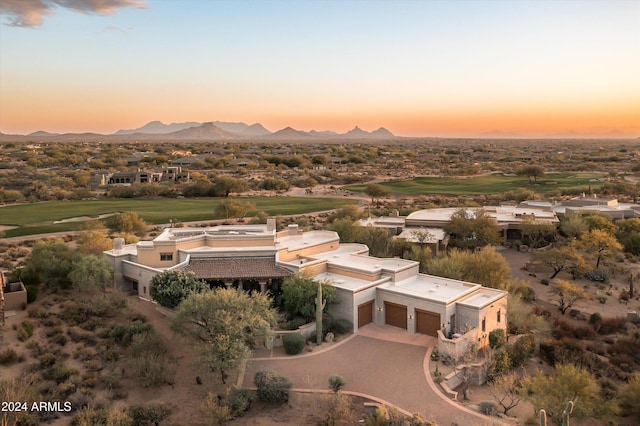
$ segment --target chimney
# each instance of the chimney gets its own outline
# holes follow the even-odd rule
[[[268,218],[267,221],[267,232],[271,232],[275,230],[276,228],[276,223],[275,218]]]
[[[114,254],[118,254],[122,249],[124,245],[124,238],[115,238],[113,241],[113,250]]]
[[[289,224],[287,228],[289,237],[290,236],[293,236],[298,235],[298,225],[296,224]]]

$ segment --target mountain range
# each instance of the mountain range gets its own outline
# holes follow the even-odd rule
[[[185,122],[166,124],[159,121],[152,121],[138,128],[120,130],[110,135],[101,135],[93,133],[76,134],[72,133],[59,134],[42,131],[34,132],[26,136],[31,137],[75,139],[81,137],[92,139],[97,138],[103,138],[129,140],[242,140],[257,138],[275,140],[294,140],[359,139],[368,140],[375,139],[380,140],[397,138],[394,134],[382,127],[372,132],[365,131],[356,126],[351,130],[342,134],[331,131],[311,131],[307,132],[287,127],[272,133],[259,123],[249,125],[243,122]]]

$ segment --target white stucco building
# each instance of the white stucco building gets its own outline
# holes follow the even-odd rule
[[[420,274],[418,262],[394,258],[377,258],[368,255],[368,246],[360,244],[341,244],[337,233],[330,231],[301,232],[295,224],[283,231],[276,231],[274,219],[270,219],[267,225],[227,225],[205,228],[168,228],[152,241],[142,241],[136,244],[120,246],[121,242],[104,254],[111,260],[119,285],[134,287],[141,298],[149,298],[149,284],[154,275],[167,270],[182,269],[191,271],[214,286],[224,286],[271,293],[277,299],[282,279],[299,272],[306,272],[318,280],[334,285],[339,303],[330,306],[330,313],[336,318],[343,318],[353,323],[354,331],[370,323],[385,324],[401,328],[410,333],[421,333],[436,337],[443,341],[465,340],[476,341],[482,346],[488,344],[488,332],[499,328],[506,329],[507,292],[467,282]]]

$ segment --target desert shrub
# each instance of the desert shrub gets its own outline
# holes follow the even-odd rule
[[[625,372],[629,373],[633,371],[633,367],[635,363],[634,358],[630,355],[626,353],[617,353],[609,356],[609,360],[612,364],[617,366]]]
[[[592,281],[603,282],[605,283],[609,281],[609,273],[607,270],[601,269],[598,269],[587,272],[585,275],[586,278]]]
[[[76,343],[83,342],[90,346],[95,346],[97,342],[94,334],[76,327],[71,327],[67,329],[67,334],[72,341]]]
[[[621,337],[608,348],[608,352],[611,354],[627,354],[634,358],[634,362],[640,365],[640,339],[630,336],[632,337]]]
[[[490,416],[496,413],[497,407],[495,403],[491,401],[480,401],[479,406],[480,412],[486,415]]]
[[[580,340],[592,340],[596,337],[596,333],[593,328],[586,326],[578,326],[573,329],[573,337]]]
[[[64,381],[59,383],[56,387],[53,392],[52,399],[64,400],[65,399],[77,391],[77,386],[75,383],[68,381]]]
[[[283,403],[288,401],[289,395],[289,391],[292,385],[290,380],[272,371],[266,370],[256,372],[254,379],[254,383],[257,388],[257,396],[261,401],[275,403]]]
[[[78,371],[67,367],[66,365],[57,363],[53,366],[50,371],[50,379],[56,381],[56,383],[61,383],[65,381],[75,374],[78,374]]]
[[[344,319],[338,319],[331,322],[330,326],[330,330],[335,334],[345,334],[351,332],[353,329],[353,325],[351,321]]]
[[[49,316],[49,312],[43,308],[42,307],[39,307],[35,308],[31,308],[27,310],[27,314],[29,318],[39,319],[43,319],[48,317]]]
[[[240,388],[234,387],[230,392],[227,400],[227,404],[231,411],[234,416],[241,416],[244,412],[248,411],[251,405],[253,399],[251,394],[249,390],[244,388]]]
[[[328,380],[329,388],[335,393],[339,392],[346,384],[346,383],[345,379],[341,376],[336,374],[334,374],[330,376]]]
[[[134,425],[138,425],[159,424],[164,419],[169,416],[171,412],[171,408],[168,404],[160,403],[150,403],[145,405],[140,404],[129,407],[128,413]]]
[[[534,290],[531,286],[527,285],[521,285],[515,288],[514,292],[515,294],[520,296],[522,300],[523,301],[527,303],[531,303],[535,301],[536,299],[536,294]]]
[[[17,352],[13,349],[12,348],[8,348],[0,352],[0,365],[8,366],[13,364],[17,362],[19,362],[20,357]]]
[[[599,334],[603,335],[616,333],[620,331],[625,327],[626,322],[626,317],[621,316],[619,317],[607,318],[603,318],[599,330]]]
[[[535,348],[534,337],[532,334],[520,337],[513,345],[508,346],[509,357],[511,362],[511,367],[518,367],[524,364],[525,361],[533,355]]]
[[[289,322],[289,330],[296,330],[301,326],[307,324],[307,320],[306,322],[305,319],[298,317],[293,319]]]
[[[52,342],[57,344],[61,346],[63,346],[66,344],[67,340],[67,339],[64,334],[56,334],[52,339],[51,338]]]
[[[87,388],[94,388],[97,386],[98,382],[98,377],[97,373],[89,372],[82,376],[80,384],[84,387]]]
[[[116,324],[111,323],[107,336],[111,338],[118,344],[125,347],[131,345],[134,336],[141,334],[148,334],[153,332],[153,326],[148,323],[134,323],[126,325]]]
[[[541,279],[541,284],[545,285],[549,285],[549,283],[550,283],[548,279]]]
[[[487,379],[491,382],[497,378],[506,374],[510,371],[512,363],[510,357],[509,352],[506,348],[494,352],[493,356],[488,367],[487,374]]]
[[[596,313],[591,314],[589,318],[588,323],[594,326],[594,329],[596,326],[599,327],[602,321],[602,318],[601,314],[600,314],[596,312]]]
[[[290,333],[283,336],[283,343],[286,353],[290,355],[295,355],[301,353],[304,348],[305,344],[305,338],[299,333]]]
[[[489,334],[489,343],[491,348],[494,349],[499,347],[503,345],[505,340],[505,334],[503,329],[498,329],[491,331]]]
[[[33,336],[34,330],[34,324],[28,321],[23,321],[18,331],[18,339],[23,342],[27,340],[31,337]]]
[[[99,343],[96,349],[99,356],[103,361],[108,362],[113,362],[119,360],[121,355],[117,348],[116,348],[114,344],[108,341],[104,341]]]
[[[25,289],[27,293],[27,304],[32,303],[36,300],[38,292],[38,286],[36,285],[27,285],[26,284]]]
[[[155,353],[146,351],[139,354],[134,361],[136,375],[139,383],[143,387],[151,387],[160,386],[166,384],[172,384],[176,372],[177,366],[175,360],[165,353]]]

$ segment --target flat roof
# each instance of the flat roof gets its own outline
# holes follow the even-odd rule
[[[480,288],[480,284],[466,282],[424,274],[419,274],[410,278],[394,283],[381,284],[380,288],[393,293],[430,300],[435,302],[447,304],[455,301],[461,297],[473,292]]]
[[[506,295],[506,292],[499,290],[486,287],[480,287],[477,291],[463,299],[458,301],[458,303],[476,308],[481,308],[490,303],[492,303],[500,299]]]
[[[321,281],[327,281],[333,286],[337,288],[353,292],[357,292],[373,286],[377,286],[382,282],[390,280],[388,276],[375,281],[370,281],[351,277],[339,274],[329,273],[323,273],[313,276],[314,280]]]
[[[240,237],[251,236],[264,236],[275,235],[275,230],[268,230],[266,224],[256,224],[254,225],[219,225],[211,227],[205,227],[165,228],[161,234],[156,237],[153,241],[177,241],[183,239],[202,236],[214,237],[219,236],[236,236]]]
[[[277,237],[275,242],[278,249],[286,247],[291,251],[303,248],[307,246],[311,246],[328,242],[334,240],[339,243],[339,237],[337,233],[333,231],[315,230],[291,235],[282,235]]]
[[[426,220],[449,221],[451,217],[459,208],[437,208],[433,209],[427,209],[419,210],[408,215],[406,219],[409,220]],[[479,208],[469,208],[467,209],[475,212]]]
[[[443,228],[425,227],[407,227],[396,237],[399,238],[406,239],[407,241],[415,243],[420,243],[415,237],[413,233],[416,231],[420,231],[425,230],[429,232],[433,236],[432,240],[425,242],[428,243],[433,243],[444,240],[447,234],[444,232]]]
[[[346,244],[341,244],[337,250],[315,254],[307,257],[315,260],[325,259],[332,265],[348,267],[363,271],[374,272],[382,270],[397,271],[410,267],[415,266],[418,262],[396,258],[379,258],[360,253],[368,251],[368,247],[363,244],[354,244],[348,243]]]

